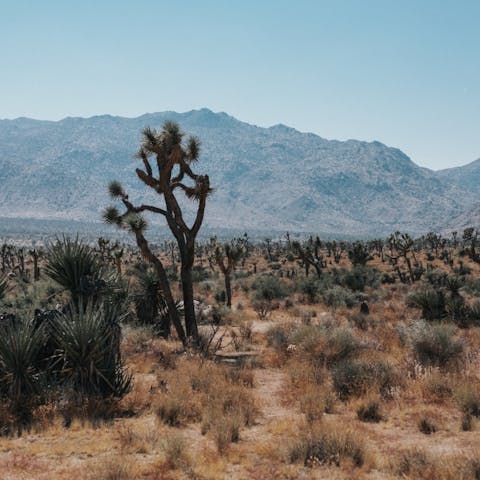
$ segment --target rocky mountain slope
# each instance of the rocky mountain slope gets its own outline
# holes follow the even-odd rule
[[[183,113],[167,112],[148,114],[135,118],[100,116],[89,118],[67,118],[57,122],[26,119],[0,120],[0,217],[41,218],[56,218],[98,221],[102,208],[110,203],[106,188],[111,179],[121,180],[133,200],[156,200],[137,179],[134,171],[137,161],[132,157],[137,149],[141,130],[146,125],[159,128],[166,119],[178,121],[185,132],[199,136],[202,142],[201,160],[195,167],[198,171],[208,173],[216,190],[207,207],[205,226],[250,230],[311,231],[335,234],[380,235],[399,229],[417,233],[441,227],[447,218],[459,217],[474,206],[479,192],[473,186],[466,188],[461,177],[466,168],[452,169],[455,173],[436,172],[417,166],[400,150],[375,142],[327,140],[310,133],[303,133],[283,125],[262,128],[239,121],[224,113],[214,113],[207,109]]]

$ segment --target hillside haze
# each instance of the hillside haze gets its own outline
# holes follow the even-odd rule
[[[475,178],[480,178],[480,161],[459,168],[436,172],[418,166],[400,150],[375,142],[327,140],[311,133],[303,133],[283,125],[262,128],[239,121],[227,114],[201,109],[184,113],[168,112],[148,114],[135,118],[112,117],[107,115],[88,118],[69,118],[56,122],[23,118],[0,121],[0,217],[60,219],[100,221],[102,209],[111,203],[107,191],[108,182],[115,179],[121,181],[133,201],[159,201],[136,177],[134,170],[138,163],[133,157],[139,146],[141,128],[148,126],[160,128],[165,120],[178,121],[184,132],[200,136],[202,147],[200,162],[194,166],[196,171],[209,174],[215,190],[207,205],[205,227],[269,231],[322,232],[331,234],[384,235],[398,229],[416,234],[445,227],[450,219],[465,219],[478,201],[479,188]]]

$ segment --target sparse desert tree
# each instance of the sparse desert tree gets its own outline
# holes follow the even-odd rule
[[[467,249],[468,256],[474,261],[478,261],[478,255],[476,251],[476,247],[478,238],[478,232],[472,227],[464,229],[462,238],[464,245]]]
[[[132,203],[120,183],[115,181],[110,184],[109,189],[112,198],[121,200],[125,209],[121,214],[116,207],[108,207],[104,213],[104,221],[127,229],[135,235],[137,244],[144,258],[153,265],[157,273],[162,291],[168,307],[169,317],[182,341],[189,337],[196,339],[198,335],[194,306],[192,271],[195,257],[195,240],[202,224],[208,195],[212,191],[208,175],[198,175],[193,172],[191,166],[199,157],[199,140],[195,137],[190,137],[184,145],[184,134],[177,123],[166,121],[160,131],[146,127],[142,133],[142,142],[136,157],[143,162],[143,168],[137,168],[136,173],[140,180],[158,194],[164,206],[144,205],[136,206]],[[162,261],[152,250],[144,234],[147,224],[143,216],[144,212],[154,213],[164,217],[177,243],[180,255],[181,267],[181,279],[185,318],[185,330],[182,325],[175,304],[166,272]],[[180,190],[187,198],[199,202],[192,226],[187,225],[177,195]]]
[[[306,276],[308,276],[310,266],[313,266],[319,278],[321,277],[323,268],[325,267],[325,262],[322,253],[321,254],[322,243],[318,235],[314,240],[312,236],[303,244],[297,241],[292,242],[291,245],[292,250],[296,253],[305,266]]]
[[[372,258],[368,249],[366,245],[362,242],[354,242],[351,246],[348,251],[348,256],[353,266],[357,266],[360,265],[364,266]]]
[[[224,276],[226,299],[226,303],[227,307],[231,308],[232,302],[231,274],[236,264],[242,257],[244,253],[242,247],[238,242],[233,241],[222,245],[216,245],[215,250],[215,261]]]

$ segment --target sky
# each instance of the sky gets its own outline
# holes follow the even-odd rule
[[[55,120],[70,116],[117,115],[133,117],[148,112],[172,110],[181,112],[203,107],[226,112],[243,121],[263,126],[281,123],[331,139],[376,140],[401,149],[419,165],[437,169],[466,164],[480,157],[480,0],[455,0],[335,0],[177,1],[121,0],[0,0],[0,118],[28,117]]]

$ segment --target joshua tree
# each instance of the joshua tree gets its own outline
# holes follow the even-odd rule
[[[463,239],[464,245],[470,244],[467,251],[470,258],[474,261],[478,261],[478,258],[476,250],[476,245],[478,237],[478,232],[472,227],[470,227],[463,230]]]
[[[162,207],[143,204],[137,207],[131,203],[127,194],[118,182],[111,182],[109,189],[112,198],[119,199],[126,210],[121,214],[116,207],[108,207],[104,213],[104,221],[127,229],[134,233],[137,244],[144,258],[153,265],[157,273],[163,295],[168,306],[169,318],[174,325],[181,340],[185,341],[187,337],[197,338],[198,334],[194,306],[192,271],[195,253],[195,240],[203,221],[207,197],[211,190],[208,175],[198,175],[192,171],[191,164],[199,159],[199,140],[195,137],[190,137],[184,146],[183,140],[184,136],[178,124],[173,122],[165,122],[161,131],[146,127],[142,133],[142,142],[136,157],[143,162],[143,168],[137,168],[136,173],[141,181],[156,192],[165,203]],[[164,217],[178,245],[181,264],[181,278],[185,317],[185,331],[180,321],[164,266],[160,258],[154,254],[144,234],[147,223],[141,214],[145,212],[151,212]],[[181,190],[187,198],[198,201],[198,207],[192,226],[188,227],[176,195]],[[156,164],[152,166],[152,158]],[[194,183],[189,186],[186,182]]]
[[[417,262],[414,251],[414,241],[408,233],[401,233],[397,231],[390,235],[388,239],[388,244],[390,248],[390,255],[388,255],[394,266],[401,281],[404,283],[408,280],[402,272],[398,263],[399,258],[403,258],[407,266],[409,275],[408,282],[413,283],[417,280],[419,280],[423,272],[421,264]],[[415,272],[413,268],[411,261],[413,258],[415,265]]]
[[[322,270],[325,266],[324,258],[321,252],[322,243],[318,235],[316,238],[310,237],[308,241],[303,245],[297,241],[291,242],[291,247],[301,260],[305,266],[306,276],[308,276],[310,266],[314,267],[319,279],[322,274]]]
[[[353,266],[362,265],[362,266],[366,265],[368,261],[372,258],[366,245],[362,242],[354,242],[351,247],[348,251],[348,256]]]
[[[217,245],[215,249],[215,260],[217,264],[224,276],[225,283],[226,301],[227,307],[231,308],[232,302],[231,279],[231,273],[236,264],[244,254],[243,248],[239,242],[232,242],[221,245]],[[225,265],[225,258],[227,262]]]
[[[38,264],[39,258],[44,255],[43,254],[43,249],[34,248],[29,251],[33,261],[33,269],[34,281],[38,281],[40,278],[40,268]]]

